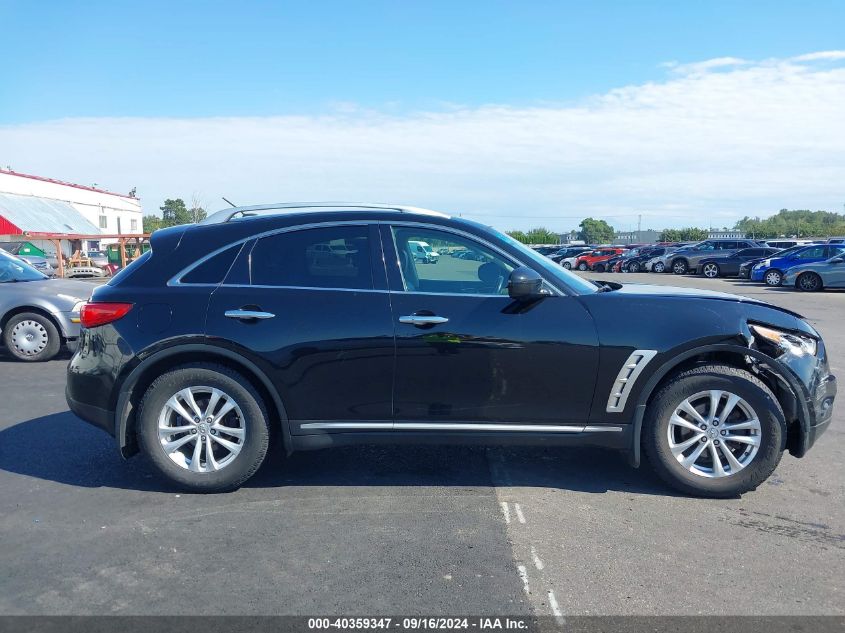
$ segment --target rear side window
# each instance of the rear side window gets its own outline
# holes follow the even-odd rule
[[[256,285],[290,287],[357,289],[369,290],[374,288],[370,255],[369,226],[335,226],[323,228],[306,229],[273,235],[259,239],[253,248],[250,259],[251,284]]]
[[[181,278],[181,283],[206,284],[219,284],[223,281],[242,245],[238,244],[223,251],[211,257],[190,271]]]
[[[825,251],[825,247],[822,245],[819,246],[811,247],[797,254],[796,257],[798,259],[820,259],[824,258]]]

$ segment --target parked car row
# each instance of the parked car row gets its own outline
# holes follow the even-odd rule
[[[761,242],[753,240],[732,240],[712,239],[690,245],[645,247],[628,251],[606,258],[590,259],[590,255],[582,255],[574,266],[580,270],[624,272],[647,272],[683,274],[698,274],[708,278],[733,276],[772,286],[789,286],[804,291],[817,291],[826,288],[845,288],[845,238],[832,238],[826,242],[786,241]],[[793,243],[791,247],[779,249],[772,244],[784,244]],[[601,265],[593,265],[592,261],[600,261]]]

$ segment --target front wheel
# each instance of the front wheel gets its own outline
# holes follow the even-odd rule
[[[702,268],[702,273],[705,277],[713,279],[719,277],[720,272],[717,264],[713,263],[706,263]]]
[[[570,262],[563,262],[563,265],[562,263],[563,268],[567,270],[571,270],[571,266],[572,267]]]
[[[633,273],[638,273],[640,269],[640,265],[638,262],[634,261],[629,263],[627,269],[628,267],[628,272]]]
[[[37,313],[21,313],[12,317],[6,324],[3,330],[3,338],[6,348],[16,359],[31,362],[47,361],[55,357],[60,350],[61,344],[61,337],[55,325],[49,318]]]
[[[657,262],[652,266],[652,271],[656,273],[661,273],[665,272],[666,267],[664,263],[662,262]]]
[[[782,273],[777,270],[768,270],[765,274],[764,281],[767,286],[776,287],[781,285],[782,279]]]
[[[733,497],[754,489],[769,477],[779,462],[785,445],[786,431],[785,419],[780,404],[766,385],[752,374],[744,370],[724,365],[706,365],[682,372],[660,391],[649,406],[644,425],[643,444],[650,462],[660,477],[674,488],[696,496],[719,498]]]
[[[262,399],[250,382],[239,374],[223,366],[206,363],[197,363],[179,367],[163,374],[153,382],[144,395],[139,412],[138,433],[142,450],[161,474],[180,487],[191,492],[220,492],[237,488],[253,475],[264,461],[269,443],[269,419]]]
[[[582,262],[578,264],[578,270],[583,271],[587,271],[588,269],[588,265],[584,262]]]
[[[801,274],[800,274],[795,283],[796,289],[806,292],[813,292],[821,290],[823,286],[822,278],[817,274],[813,272],[806,272]]]
[[[593,269],[596,272],[602,273],[606,271],[606,266],[603,264],[596,264]]]
[[[688,270],[688,264],[686,260],[681,259],[673,262],[672,269],[673,273],[679,275],[686,274]]]

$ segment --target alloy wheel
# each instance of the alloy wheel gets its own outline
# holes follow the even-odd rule
[[[706,264],[703,268],[703,274],[707,277],[712,279],[718,277],[719,272],[717,264]]]
[[[24,320],[17,323],[14,327],[11,334],[11,342],[20,355],[25,356],[35,356],[43,352],[49,342],[49,336],[45,327],[39,322],[32,320]]]
[[[820,278],[815,273],[805,273],[800,275],[797,281],[797,285],[801,290],[810,292],[818,290],[821,286]]]
[[[665,264],[661,262],[658,262],[653,265],[652,270],[657,273],[661,273],[665,271]]]
[[[630,262],[628,266],[628,268],[629,272],[634,273],[640,272],[639,271],[640,266],[638,262]]]
[[[761,424],[756,413],[749,403],[739,396],[728,391],[710,390],[692,395],[681,402],[671,416],[668,427],[668,439],[670,450],[682,467],[696,475],[709,478],[719,478],[731,476],[748,466],[755,459],[761,443]]]
[[[246,427],[243,413],[235,400],[220,389],[204,386],[196,386],[180,390],[167,401],[159,414],[158,429],[159,440],[164,451],[171,460],[181,467],[194,472],[214,472],[226,467],[235,460],[243,447],[246,436]]]
[[[678,261],[673,264],[673,272],[676,274],[683,274],[687,272],[687,266],[686,262],[682,261]]]

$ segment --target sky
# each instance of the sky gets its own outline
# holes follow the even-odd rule
[[[199,198],[210,211],[224,206],[221,195],[240,204],[293,200],[350,200],[401,203],[453,212],[506,229],[544,225],[559,231],[575,228],[583,216],[603,217],[620,229],[689,226],[731,226],[740,216],[767,216],[784,207],[844,211],[845,182],[845,1],[710,1],[476,2],[472,1],[312,2],[79,2],[0,0],[0,33],[4,57],[0,78],[0,167],[126,192],[135,186],[147,212],[156,212],[166,197]]]

